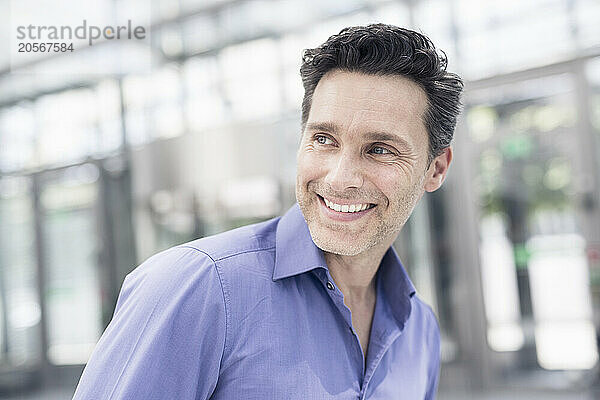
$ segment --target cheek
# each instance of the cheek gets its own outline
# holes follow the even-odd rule
[[[405,198],[418,187],[417,177],[400,171],[396,168],[381,168],[377,169],[377,173],[371,174],[370,173],[369,180],[390,202],[395,203],[400,199]]]
[[[323,173],[325,164],[324,160],[319,157],[317,153],[313,152],[304,152],[298,154],[297,161],[297,171],[298,179],[303,182],[307,182],[319,178]]]
[[[408,184],[409,177],[397,168],[393,166],[386,166],[388,167],[372,169],[372,171],[369,175],[369,181],[371,182],[383,192],[387,194],[391,192],[395,192],[403,186]]]

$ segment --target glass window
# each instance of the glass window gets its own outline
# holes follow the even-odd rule
[[[325,2],[320,1],[316,0],[311,0],[307,2],[313,7],[319,11],[319,15],[325,17],[335,17],[341,14],[350,13],[354,11],[359,10],[364,5],[365,1],[363,0],[333,0]]]
[[[377,6],[374,10],[372,15],[375,22],[391,24],[402,27],[410,28],[410,11],[406,3],[398,2],[392,2]]]
[[[211,56],[205,56],[203,57],[197,57],[187,60],[183,67],[183,74],[185,82],[186,98],[185,106],[187,123],[191,131],[199,131],[203,129],[221,125],[226,118],[226,112],[225,101],[220,84],[220,73],[218,64],[216,58]]]
[[[183,39],[181,31],[181,26],[177,24],[168,24],[170,25],[163,26],[153,34],[153,40],[160,42],[160,47],[165,56],[171,58],[179,57],[182,53],[184,49]]]
[[[596,0],[579,0],[573,3],[575,8],[574,12],[578,36],[578,43],[583,48],[596,47],[600,42],[600,22],[600,3]]]
[[[273,31],[275,26],[277,26],[278,14],[276,14],[277,4],[270,1],[261,0],[249,1],[238,2],[222,9],[217,20],[225,42],[234,42],[251,38],[255,38]]]
[[[159,138],[166,138],[181,135],[185,130],[183,114],[181,107],[182,99],[182,84],[181,75],[178,67],[174,65],[167,65],[151,74],[128,76],[123,81],[124,100],[126,105],[126,122],[128,139],[131,144],[138,145]]]
[[[91,163],[59,171],[57,175],[48,177],[47,181],[43,183],[40,195],[45,265],[45,279],[46,285],[44,289],[47,314],[48,358],[55,365],[86,363],[102,331],[101,298],[98,263],[99,241],[97,229],[98,168]]]
[[[225,48],[220,52],[219,59],[223,81],[223,91],[234,118],[239,119],[252,119],[276,115],[281,109],[281,88],[280,56],[277,51],[276,42],[271,39],[262,39]]]
[[[449,59],[449,70],[456,70],[456,64],[458,61],[455,56],[456,55],[454,40],[454,35],[452,27],[452,2],[444,0],[428,0],[416,2],[413,9],[415,26],[432,40],[436,47],[444,51]]]
[[[203,9],[208,8],[221,3],[226,3],[232,0],[180,0],[179,2],[183,10],[188,11],[194,11]]]
[[[33,111],[30,104],[23,104],[0,110],[0,170],[6,172],[32,167],[36,164],[35,141],[35,121]]]
[[[283,72],[283,93],[285,100],[285,104],[289,109],[298,110],[300,109],[304,91],[302,84],[300,73],[300,68],[302,61],[302,56],[303,50],[311,46],[306,41],[305,36],[298,34],[290,34],[285,36],[279,41],[278,48],[281,56]]]
[[[559,0],[539,0],[528,2],[512,1],[499,3],[491,1],[457,0],[456,5],[456,18],[458,42],[461,58],[461,69],[466,77],[473,79],[549,63],[574,55],[575,48],[567,6],[567,2]]]
[[[578,113],[575,105],[574,80],[571,75],[564,74],[487,89],[489,97],[486,103],[483,94],[476,103],[471,93],[466,116],[467,124],[473,147],[474,188],[477,192],[480,220],[480,263],[487,324],[488,345],[496,351],[512,351],[535,346],[537,364],[546,369],[590,369],[598,359],[592,315],[583,221],[578,219],[577,180],[579,168],[587,168],[577,163],[580,135],[576,129]],[[521,352],[524,364],[528,352]]]
[[[213,16],[207,15],[198,15],[191,18],[187,19],[182,23],[183,41],[185,52],[188,54],[196,54],[202,52],[207,51],[216,47],[220,39],[220,31],[217,22]]]
[[[99,141],[99,136],[97,128],[98,109],[94,92],[88,89],[77,89],[42,97],[35,103],[36,127],[38,131],[37,144],[37,150],[39,158],[39,162],[43,165],[64,164],[78,161],[95,152]]]
[[[37,267],[33,202],[30,179],[23,177],[0,178],[0,248],[0,358],[2,365],[9,365],[15,367],[31,366],[41,362],[41,309],[37,279]]]
[[[310,26],[310,29],[303,32],[306,38],[304,42],[307,44],[307,47],[315,47],[321,44],[328,39],[331,35],[339,33],[344,28],[349,26],[364,25],[373,22],[370,14],[365,11],[359,11],[337,17],[326,19]]]
[[[121,104],[119,88],[117,81],[113,80],[102,80],[96,87],[96,105],[98,112],[98,116],[99,142],[95,153],[100,154],[106,154],[116,151],[120,148],[123,139],[122,135]]]
[[[591,99],[591,111],[592,125],[595,129],[600,144],[600,58],[596,58],[587,63],[586,68],[586,76],[590,85]],[[600,154],[600,147],[599,145],[599,150],[598,154]]]

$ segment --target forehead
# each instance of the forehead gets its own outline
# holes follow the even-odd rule
[[[411,142],[422,141],[422,137],[427,138],[426,129],[422,119],[427,106],[427,97],[424,91],[419,85],[407,78],[395,75],[379,76],[353,72],[335,70],[327,73],[319,82],[314,92],[308,122],[325,123],[333,123],[340,126],[345,130],[373,130],[391,132],[403,136],[411,136]]]

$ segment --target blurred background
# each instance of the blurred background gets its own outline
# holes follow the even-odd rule
[[[598,336],[600,313],[600,0],[334,0],[155,0],[138,3],[127,0],[94,1],[94,12],[135,19],[143,10],[148,36],[144,42],[100,41],[89,48],[62,54],[41,54],[16,64],[5,47],[0,54],[0,399],[69,399],[86,362],[111,317],[123,277],[148,256],[173,245],[279,215],[294,203],[295,153],[300,137],[300,105],[303,92],[299,75],[302,49],[318,45],[345,26],[383,22],[423,31],[448,55],[450,68],[466,80],[465,109],[455,135],[453,165],[443,189],[424,197],[394,245],[421,295],[435,309],[441,325],[443,362],[438,399],[599,399]],[[119,67],[90,72],[79,67],[98,64],[118,54]],[[15,17],[15,2],[0,0],[0,15]],[[49,7],[42,13],[58,21],[65,9]],[[131,66],[148,54],[142,69]]]

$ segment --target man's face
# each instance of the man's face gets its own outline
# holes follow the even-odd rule
[[[422,118],[427,105],[427,95],[416,83],[399,76],[377,76],[331,70],[319,82],[314,92],[312,104],[297,157],[298,165],[296,196],[315,244],[324,251],[345,256],[358,255],[378,245],[388,247],[392,243],[426,189],[433,172],[427,171],[428,135]]]

